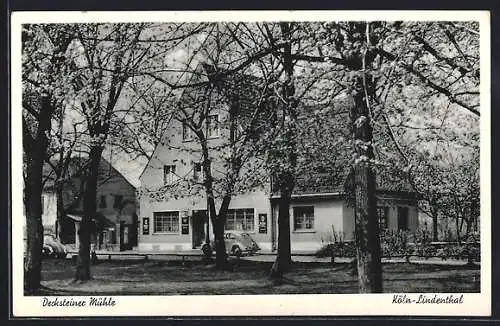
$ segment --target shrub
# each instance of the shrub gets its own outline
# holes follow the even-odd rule
[[[466,259],[470,262],[475,261],[480,261],[480,247],[478,242],[470,242],[459,245],[455,242],[445,242],[433,243],[428,231],[424,230],[419,230],[413,233],[407,231],[397,230],[384,230],[380,236],[382,257],[405,257],[409,260],[409,256],[416,256],[425,258],[438,257],[444,260],[449,259]],[[331,236],[331,242],[323,245],[315,254],[318,257],[338,257],[351,258],[356,257],[356,249],[354,241],[345,241],[342,236]]]
[[[408,233],[404,231],[399,230],[395,231],[391,230],[386,230],[381,233],[380,239],[382,256],[387,257],[404,256],[407,252],[408,237]]]
[[[330,243],[323,245],[320,249],[315,252],[315,256],[320,258],[323,257],[337,257],[352,258],[356,257],[356,249],[354,241],[345,241],[347,242],[342,242]]]

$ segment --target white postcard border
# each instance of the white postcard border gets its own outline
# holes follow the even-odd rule
[[[11,16],[11,79],[12,99],[11,104],[12,206],[12,304],[14,316],[52,317],[57,316],[230,316],[312,316],[329,315],[344,316],[348,315],[443,316],[487,316],[491,314],[491,168],[490,141],[490,15],[488,11],[238,11],[164,11],[112,12],[76,12],[13,12]],[[42,307],[43,297],[24,296],[23,285],[23,205],[21,103],[21,24],[27,23],[121,22],[160,21],[170,22],[193,21],[266,21],[289,20],[312,21],[381,20],[401,20],[401,19],[418,21],[437,20],[450,20],[457,21],[476,20],[480,22],[481,90],[480,100],[481,104],[480,166],[481,172],[481,278],[481,293],[463,293],[463,304],[392,304],[393,294],[346,294],[280,295],[158,296],[112,296],[117,305],[110,307]],[[59,299],[88,300],[89,297],[59,297]],[[417,293],[407,295],[419,297]]]

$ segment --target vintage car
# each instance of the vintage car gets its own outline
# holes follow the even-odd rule
[[[52,234],[44,234],[42,252],[44,256],[48,257],[65,258],[67,254],[67,251],[65,246]]]
[[[245,255],[251,255],[255,253],[261,249],[258,245],[250,235],[249,233],[245,232],[225,232],[224,237],[225,247],[228,254],[239,257]],[[209,244],[205,243],[202,247],[202,250],[206,256],[211,256],[214,251],[215,253],[215,242],[213,238]]]

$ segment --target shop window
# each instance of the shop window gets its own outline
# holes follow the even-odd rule
[[[154,233],[179,233],[179,211],[172,211],[170,212],[154,212]]]
[[[232,209],[228,210],[225,227],[225,230],[232,231],[247,231],[251,232],[254,231],[255,223],[255,216],[253,208],[249,208],[245,209]]]

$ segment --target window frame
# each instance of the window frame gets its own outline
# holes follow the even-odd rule
[[[256,210],[253,208],[234,208],[232,209],[228,209],[224,226],[224,232],[240,232],[255,233]],[[242,228],[238,230],[235,226],[237,225],[237,218],[243,216],[242,223]],[[228,222],[232,218],[233,227],[228,229]],[[251,230],[246,228],[251,224]],[[249,212],[251,209],[252,213]]]
[[[105,195],[100,195],[99,208],[107,208],[107,196]]]
[[[208,139],[212,139],[219,138],[220,136],[220,126],[219,115],[217,114],[211,114],[207,116],[206,121],[207,133],[207,137]],[[215,117],[216,124],[216,128],[217,134],[215,135],[211,135],[211,127],[210,129],[211,123],[211,118],[212,118]]]
[[[113,206],[114,209],[119,209],[121,204],[122,204],[124,199],[123,196],[124,195],[114,195],[114,199]],[[120,198],[120,200],[116,200],[119,198]]]
[[[308,206],[294,206],[293,209],[293,232],[315,232],[315,216],[314,207],[315,206],[312,205]],[[306,219],[311,219],[312,217],[312,223],[310,220],[309,223],[312,226],[308,228]],[[306,214],[308,209],[312,211],[312,216],[307,216]],[[300,223],[297,223],[297,218],[301,218],[304,220]],[[305,225],[302,227],[298,227],[298,225]],[[301,213],[303,214],[298,214]]]
[[[194,133],[192,129],[184,122],[182,122],[182,138],[183,142],[189,142],[194,140]]]
[[[180,224],[180,211],[161,211],[157,212],[153,212],[153,227],[152,234],[160,235],[164,234],[166,235],[170,234],[172,235],[176,235],[180,234],[181,229]],[[157,218],[160,218],[158,217],[165,218],[171,218],[169,219],[175,218],[177,219],[177,223],[170,221],[170,226],[172,226],[176,225],[176,230],[170,231],[161,230],[161,231],[157,230]]]
[[[200,180],[200,176],[202,175],[203,171],[201,162],[193,162],[193,180],[198,181]],[[198,172],[197,167],[199,167],[199,171]]]
[[[171,185],[175,182],[174,178],[175,174],[176,166],[175,164],[166,164],[164,165],[163,166],[163,185]],[[168,171],[170,172],[166,173],[166,170],[167,166],[169,168]],[[170,180],[167,179],[170,179],[166,176],[171,175]]]
[[[388,230],[389,228],[389,207],[387,206],[378,206],[376,207],[377,211],[377,218],[379,227],[381,231],[384,230]],[[383,218],[385,226],[383,227],[381,223],[382,219],[382,217],[380,213],[382,209],[384,214]]]

